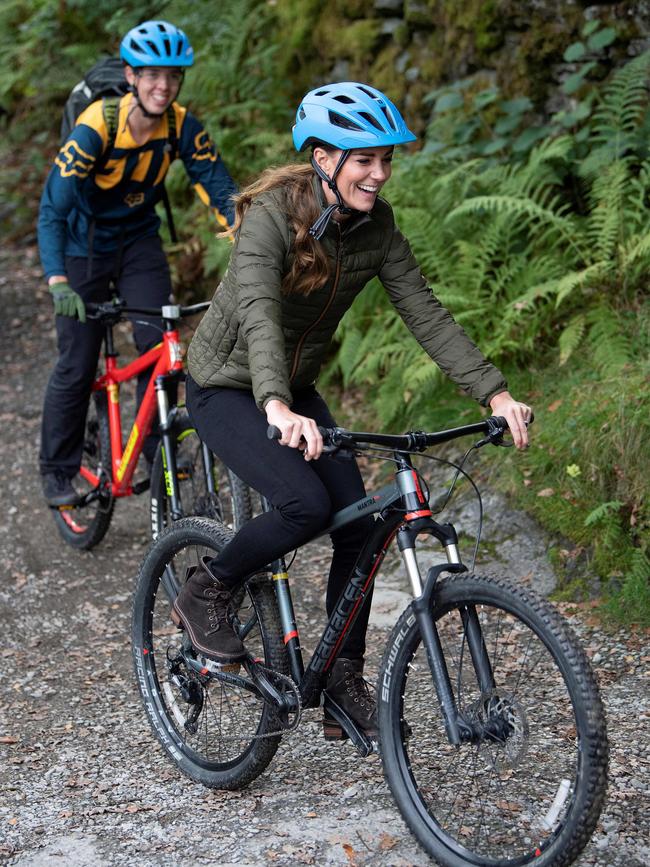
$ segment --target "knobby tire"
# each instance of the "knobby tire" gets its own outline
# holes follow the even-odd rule
[[[217,521],[193,517],[181,519],[163,531],[150,548],[140,568],[134,599],[132,627],[132,650],[138,686],[153,731],[169,759],[188,777],[208,787],[236,790],[247,785],[264,771],[276,752],[281,738],[276,713],[257,696],[240,688],[225,687],[221,681],[203,679],[176,662],[180,647],[192,653],[185,632],[174,627],[170,618],[171,604],[190,566],[197,564],[203,555],[218,553],[232,538],[233,533]],[[245,592],[236,595],[234,628],[241,628],[247,649],[267,667],[287,676],[289,671],[275,595],[270,575],[256,576],[247,583]],[[186,725],[195,705],[201,707],[196,732],[188,731]],[[178,680],[184,680],[185,698],[179,688]]]
[[[416,618],[410,606],[396,624],[384,654],[379,677],[379,729],[385,776],[407,825],[430,856],[446,867],[516,867],[532,863],[541,867],[571,865],[594,832],[606,792],[608,748],[603,708],[590,664],[568,626],[548,602],[501,579],[459,574],[442,581],[436,589],[433,613],[459,711],[480,727],[486,723],[504,725],[507,733],[454,747],[449,743]],[[475,607],[494,674],[495,686],[491,694],[480,694],[459,611]]]

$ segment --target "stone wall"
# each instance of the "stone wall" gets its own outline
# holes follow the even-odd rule
[[[580,31],[585,22],[594,18],[617,29],[620,37],[598,57],[600,62],[593,75],[603,77],[614,66],[650,47],[650,1],[588,4],[567,0],[331,0],[325,3],[314,0],[278,0],[277,8],[282,24],[283,53],[293,97],[297,98],[309,88],[329,80],[364,80],[384,90],[401,105],[415,126],[424,126],[430,112],[425,98],[434,88],[477,73],[488,83],[497,83],[506,96],[528,95],[541,115],[558,104],[549,105],[549,97],[572,68],[562,60],[566,47],[580,38]]]

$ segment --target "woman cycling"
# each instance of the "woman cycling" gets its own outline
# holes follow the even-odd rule
[[[227,272],[193,339],[188,355],[187,405],[200,436],[232,470],[276,507],[246,524],[216,558],[206,559],[189,577],[174,604],[173,618],[186,629],[196,649],[220,663],[241,659],[246,650],[226,620],[231,591],[250,574],[305,542],[327,525],[329,515],[364,496],[364,486],[355,461],[323,457],[318,427],[336,424],[314,384],[338,322],[368,281],[377,275],[410,331],[445,373],[477,400],[507,418],[517,447],[527,445],[525,421],[531,410],[511,397],[502,374],[490,364],[429,290],[388,203],[378,196],[390,173],[394,146],[415,140],[395,106],[379,91],[357,82],[327,85],[307,93],[298,110],[292,136],[298,152],[311,148],[311,164],[270,169],[236,198],[234,245]],[[362,675],[370,602],[367,598],[325,685],[330,695],[371,737],[376,731],[376,708]],[[351,570],[373,518],[366,518],[332,534],[333,554],[326,596],[326,609],[331,612]],[[283,435],[278,443],[267,438],[267,425],[276,425]]]

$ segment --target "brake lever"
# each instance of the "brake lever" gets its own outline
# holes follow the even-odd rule
[[[513,447],[514,443],[509,443],[503,442],[503,438],[505,431],[500,423],[495,420],[496,417],[489,417],[485,420],[488,427],[487,436],[475,443],[474,448],[480,448],[486,445],[491,444],[496,446],[508,448]]]

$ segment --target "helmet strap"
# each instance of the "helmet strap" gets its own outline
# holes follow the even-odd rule
[[[312,155],[311,162],[312,166],[319,177],[326,183],[328,187],[335,195],[337,202],[328,206],[310,228],[309,232],[316,240],[320,240],[326,229],[335,211],[345,215],[353,214],[353,209],[346,206],[341,195],[336,183],[336,178],[345,162],[350,154],[350,150],[343,150],[331,178],[323,170]]]

